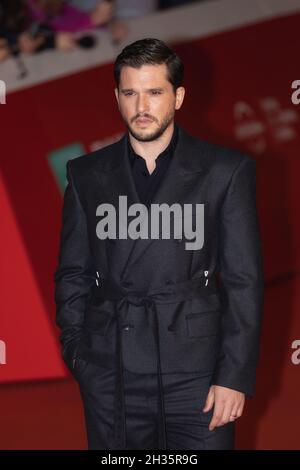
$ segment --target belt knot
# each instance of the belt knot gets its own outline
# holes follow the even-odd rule
[[[125,292],[121,297],[119,300],[119,305],[123,305],[125,301],[136,306],[140,306],[149,307],[153,306],[155,302],[150,296],[143,294],[135,292]]]
[[[147,296],[145,296],[141,298],[141,302],[143,306],[148,307],[152,307],[154,305],[154,301],[151,297]]]

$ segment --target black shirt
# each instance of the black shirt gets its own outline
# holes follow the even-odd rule
[[[134,180],[137,192],[142,204],[148,205],[151,201],[160,184],[172,158],[178,139],[178,128],[175,122],[174,124],[174,131],[170,142],[166,149],[158,155],[155,161],[156,166],[152,173],[150,174],[147,168],[146,162],[144,158],[134,152],[128,136],[128,152]]]

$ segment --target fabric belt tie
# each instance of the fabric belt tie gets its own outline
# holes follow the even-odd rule
[[[160,351],[159,334],[159,324],[157,308],[157,304],[167,304],[190,300],[194,298],[198,298],[215,293],[217,291],[215,282],[213,278],[208,281],[205,276],[165,286],[148,292],[130,291],[121,287],[111,280],[105,279],[96,284],[99,286],[95,289],[96,296],[103,300],[109,300],[114,301],[114,318],[117,327],[116,356],[117,362],[114,410],[114,429],[115,449],[126,449],[126,420],[125,391],[124,372],[122,352],[122,321],[127,317],[129,304],[137,306],[144,306],[149,322],[153,319],[151,327],[153,331],[156,346],[157,364],[158,393],[159,415],[159,448],[163,450],[167,449],[165,413]]]

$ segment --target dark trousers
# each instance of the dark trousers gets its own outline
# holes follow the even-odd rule
[[[210,387],[211,375],[204,376],[197,372],[182,374],[163,374],[163,380],[167,443],[167,449],[178,450],[234,449],[235,429],[235,422],[230,422],[211,431],[207,428],[213,414],[213,407],[207,414],[202,411]],[[115,371],[89,363],[79,357],[74,371],[79,385],[84,411],[88,443],[88,449],[99,450],[108,450],[113,448],[113,433]],[[158,421],[157,378],[156,374],[136,374],[125,370],[126,416],[127,442],[126,450],[153,450],[158,449]]]

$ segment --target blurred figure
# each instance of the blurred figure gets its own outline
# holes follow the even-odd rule
[[[116,17],[116,1],[113,2],[113,12],[111,20],[108,25],[111,36],[114,43],[118,43],[124,39],[127,35],[128,29],[124,21],[120,20]],[[69,0],[69,4],[77,8],[82,11],[88,12],[91,14],[97,15],[97,11],[101,6],[103,2],[100,0]]]
[[[118,43],[124,40],[128,32],[128,27],[125,20],[141,17],[150,14],[154,12],[158,9],[158,0],[115,0],[115,11],[114,18],[110,25],[111,34],[114,42]]]
[[[125,39],[129,31],[129,28],[126,20],[143,16],[151,13],[157,10],[158,6],[158,0],[114,0],[114,10],[112,19],[108,25],[112,37],[113,43],[119,43]],[[95,10],[100,6],[102,2],[98,0],[69,0],[69,3],[74,6],[83,11],[93,12]]]
[[[42,37],[32,37],[25,32],[30,28],[30,23],[31,23],[26,6],[22,0],[0,0],[0,59],[1,61],[7,58],[12,54],[17,56],[20,52],[25,53],[33,53],[41,47],[44,41]]]
[[[0,62],[4,60],[9,57],[10,53],[9,54],[9,50],[7,46],[7,42],[4,38],[0,37]],[[1,37],[1,32],[0,35]]]
[[[92,47],[93,43],[92,38],[85,37],[83,41],[78,40],[74,34],[79,31],[107,25],[112,18],[114,2],[109,0],[103,0],[96,5],[91,12],[82,11],[74,7],[63,0],[0,0],[0,61],[4,60],[12,55],[17,57],[20,53],[27,54],[31,54],[51,48],[56,48],[63,51],[70,51],[79,45],[82,47]]]
[[[102,26],[107,24],[111,19],[113,11],[113,1],[109,0],[103,0],[90,12],[84,11],[70,4],[64,0],[24,0],[29,10],[33,20],[45,23],[55,31],[66,32],[77,32],[83,30],[91,29],[97,26]]]

